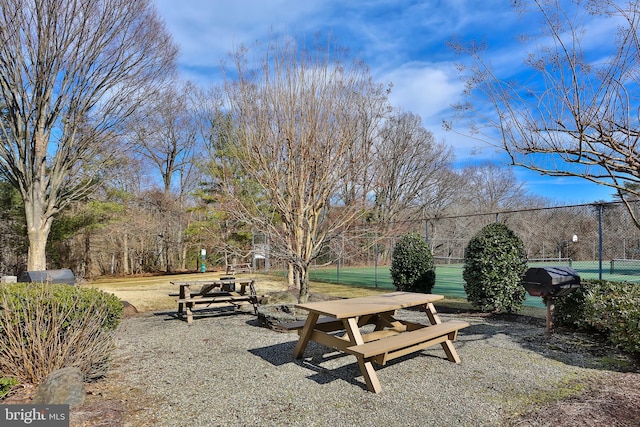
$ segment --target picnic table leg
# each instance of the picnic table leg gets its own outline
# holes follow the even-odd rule
[[[255,288],[255,281],[251,279],[250,285],[249,283],[250,292],[252,300],[251,301],[253,305],[254,313],[256,316],[258,313],[258,303],[257,294]]]
[[[369,391],[376,393],[381,392],[381,386],[378,378],[371,361],[365,361],[363,357],[357,355],[358,364],[366,384]],[[359,345],[364,343],[363,339],[358,326],[357,318],[342,319],[344,325],[350,340],[353,345]]]
[[[300,334],[299,339],[294,350],[293,357],[296,359],[301,358],[312,335],[318,318],[320,314],[311,312],[308,316],[306,320],[305,324]]]
[[[452,340],[447,340],[443,342],[442,341],[441,345],[446,355],[448,360],[455,363],[460,363],[461,360],[455,349]],[[434,305],[431,303],[427,303],[424,308],[427,315],[432,325],[440,324],[441,322]]]
[[[179,299],[185,299],[187,294],[190,296],[190,286],[188,285],[180,285],[179,295]],[[178,303],[178,318],[182,317],[182,314],[184,310],[184,306],[186,306],[182,303]]]
[[[461,360],[455,349],[451,340],[447,340],[443,342],[442,341],[441,345],[447,356],[447,358],[450,362],[459,363],[461,362]]]
[[[192,324],[193,321],[192,308],[193,303],[188,302],[188,303],[185,304],[186,308],[187,322],[188,324]]]
[[[374,393],[379,393],[381,390],[381,386],[378,378],[371,361],[365,361],[363,357],[357,356],[359,366],[366,384],[368,390]]]
[[[441,321],[433,304],[434,303],[427,303],[424,307],[424,309],[432,325],[439,324],[441,323]]]

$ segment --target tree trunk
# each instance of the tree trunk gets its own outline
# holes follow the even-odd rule
[[[129,252],[128,237],[128,233],[125,232],[123,236],[122,257],[122,271],[123,275],[128,275],[130,271],[129,266]]]
[[[308,268],[308,266],[296,266],[297,271],[297,275],[299,279],[300,289],[298,300],[298,303],[302,304],[308,302],[309,296]]]
[[[27,270],[30,271],[39,271],[46,270],[46,247],[51,225],[51,219],[45,220],[43,221],[39,214],[36,219],[27,220],[29,247],[28,251]]]
[[[36,189],[31,189],[29,197],[24,197],[27,232],[29,244],[27,266],[27,271],[39,271],[46,270],[46,246],[51,227],[52,217],[45,217],[44,212],[44,203],[38,196],[41,192]]]
[[[294,264],[288,263],[287,268],[288,266],[288,273],[287,271],[288,277],[288,285],[290,288],[294,288],[299,289],[299,285],[298,287],[295,280],[294,266],[292,265]]]

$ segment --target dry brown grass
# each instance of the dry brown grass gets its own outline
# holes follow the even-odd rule
[[[217,279],[224,275],[221,271],[209,273],[195,273],[155,276],[115,278],[99,278],[80,285],[86,287],[93,287],[114,294],[122,300],[130,303],[140,312],[156,311],[172,309],[176,307],[175,297],[171,297],[167,294],[178,292],[178,287],[170,282],[208,280]],[[356,297],[369,295],[377,293],[389,292],[389,290],[313,282],[310,286],[311,293],[343,297]],[[286,278],[263,274],[238,274],[237,278],[245,278],[250,277],[256,279],[256,290],[259,296],[273,292],[288,290]]]

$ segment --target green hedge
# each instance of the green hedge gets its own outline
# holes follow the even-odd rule
[[[607,336],[610,341],[626,351],[632,353],[640,354],[640,285],[627,283],[600,281],[583,283],[582,288],[556,301],[554,316],[557,324],[584,330],[596,331]]]
[[[9,393],[13,387],[19,384],[18,380],[14,378],[8,378],[0,377],[0,399],[1,399]]]

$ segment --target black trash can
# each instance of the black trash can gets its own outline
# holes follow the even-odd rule
[[[21,274],[17,282],[47,283],[50,284],[66,284],[75,285],[75,278],[73,272],[69,269],[56,269],[52,270],[32,271],[26,271]]]

